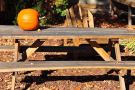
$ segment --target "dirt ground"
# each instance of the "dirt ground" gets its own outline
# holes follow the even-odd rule
[[[16,90],[120,90],[120,84],[118,80],[118,76],[116,72],[112,72],[108,69],[76,69],[74,70],[65,70],[47,71],[41,71],[23,72],[18,72],[16,82],[16,87],[15,85]],[[117,17],[111,17],[105,14],[101,15],[95,15],[95,23],[96,27],[107,28],[114,28],[114,27],[118,28],[122,27],[126,27],[126,23],[121,20],[118,20]],[[10,90],[11,88],[11,79],[12,73],[0,73],[0,90]],[[135,75],[135,71],[128,71],[128,73],[125,77],[127,89],[128,87],[130,90],[134,90],[135,88],[135,78],[133,75],[132,77],[130,76],[131,72],[134,76]],[[4,51],[6,52],[0,52],[0,60],[8,62],[13,60],[14,52]],[[36,59],[44,60],[45,58],[45,53],[37,53],[30,57],[31,60]],[[11,42],[13,41],[9,40],[4,40],[0,39],[0,45],[12,45]],[[29,40],[28,40],[20,42],[23,44],[28,44],[32,42]],[[59,58],[63,58],[61,55],[57,57]],[[57,53],[51,53],[52,55],[55,54],[59,54]],[[128,59],[130,58],[125,58]]]

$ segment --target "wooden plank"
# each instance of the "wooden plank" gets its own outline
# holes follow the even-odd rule
[[[18,73],[14,72],[12,74],[12,81],[11,90],[15,90],[15,88],[16,76],[16,74]]]
[[[125,81],[125,79],[121,76],[119,74],[120,86],[120,90],[126,90]]]
[[[70,14],[73,27],[77,27],[76,17],[75,16],[74,7],[72,6],[69,10]]]
[[[56,38],[71,38],[69,37],[74,38],[77,36],[79,36],[81,38],[131,38],[135,37],[135,31],[122,28],[113,28],[109,29],[108,27],[108,29],[98,28],[49,28],[41,30],[41,32],[33,31],[27,31],[19,30],[19,28],[15,26],[14,27],[12,26],[7,27],[3,26],[0,26],[0,38],[8,38],[25,39],[27,38],[32,39],[47,39],[52,38],[53,40],[54,36]]]
[[[14,55],[15,55],[14,58],[14,62],[18,61],[19,55],[19,45],[20,47],[19,43],[20,42],[16,43],[15,44]]]
[[[132,24],[132,14],[131,7],[128,7],[128,26],[131,26]]]
[[[21,62],[9,62],[11,63],[7,62],[9,63],[5,62],[1,62],[0,65],[0,72],[9,72],[24,71],[42,70],[51,70],[66,69],[92,69],[96,68],[103,69],[135,69],[135,61],[120,61],[122,62],[109,61],[105,62],[107,61],[84,61],[86,60],[78,61],[72,61],[72,59],[69,63],[69,61],[37,61]]]
[[[97,5],[95,4],[78,4],[81,8],[90,9],[97,9]],[[104,5],[98,5],[98,7],[102,7]]]
[[[88,22],[89,26],[89,27],[94,28],[94,19],[92,13],[91,14],[90,10],[88,10],[88,20],[89,24]]]
[[[96,43],[98,42],[92,41],[88,41],[89,43],[98,54],[106,61],[111,61],[109,60],[114,61],[114,59],[101,47]]]
[[[115,47],[114,45],[115,49],[116,59],[117,61],[121,61],[121,56],[119,43],[115,43]]]
[[[64,42],[63,46],[68,46],[68,42],[67,41],[69,40],[65,39],[64,38]]]
[[[81,12],[80,14],[81,10],[80,12],[78,5],[75,5],[74,7],[74,11],[77,24],[77,27],[83,27],[82,21],[81,18],[81,14],[80,16]]]
[[[69,11],[70,10],[66,9],[66,25],[67,23],[66,27],[72,27],[72,23]]]
[[[87,9],[81,8],[82,13],[82,17],[83,21],[82,19],[83,23],[83,27],[87,28],[88,26],[88,14]]]
[[[14,58],[14,62],[17,62],[19,57],[19,43],[16,39],[15,41],[15,47],[14,52],[15,50],[14,54],[15,54]],[[15,90],[15,86],[17,74],[17,72],[13,72],[12,75],[12,83],[11,87],[12,85],[11,90]]]
[[[78,38],[73,39],[74,46],[78,46],[79,48],[80,42],[79,36]],[[73,53],[73,58],[76,59],[78,58],[78,50],[74,50]]]
[[[117,42],[116,42],[114,47],[115,47],[116,60],[120,62],[121,60],[121,56],[119,43]],[[126,90],[125,81],[124,77],[119,74],[120,87],[120,90]]]

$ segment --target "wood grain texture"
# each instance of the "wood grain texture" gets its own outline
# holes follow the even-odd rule
[[[89,27],[94,28],[94,19],[92,13],[91,14],[90,10],[88,10],[88,20],[89,24],[88,22],[89,26]]]
[[[88,41],[89,43],[98,54],[106,61],[114,61],[114,59],[99,45],[98,44],[96,41]]]
[[[114,46],[115,48],[116,59],[117,61],[121,61],[121,60],[120,47],[118,42],[116,42]],[[120,90],[126,90],[125,80],[124,77],[119,74],[120,87]]]
[[[1,62],[0,65],[0,72],[9,72],[22,71],[26,71],[41,70],[51,70],[66,69],[90,69],[97,68],[102,69],[100,68],[105,69],[135,69],[135,61],[120,61],[122,62],[109,61],[105,62],[107,61],[87,61],[81,60],[83,61],[69,61],[71,62],[67,61],[35,61],[31,62],[33,61],[25,62],[11,62],[9,63],[5,62]]]
[[[76,36],[82,38],[134,38],[135,36],[135,31],[122,28],[109,28],[111,29],[107,28],[108,29],[100,28],[51,28],[43,29],[39,32],[35,31],[24,31],[18,28],[20,27],[17,26],[0,26],[0,38],[10,38],[10,39],[14,38],[19,39],[23,39],[27,38],[31,39],[35,38],[34,39],[38,38],[36,39],[46,39],[53,38],[51,39],[60,38],[62,39],[67,38],[76,38]]]

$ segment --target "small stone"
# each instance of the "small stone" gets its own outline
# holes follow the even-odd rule
[[[36,30],[39,32],[42,30],[40,29]]]

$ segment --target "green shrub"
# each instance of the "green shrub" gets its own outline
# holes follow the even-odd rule
[[[120,41],[121,45],[122,45],[126,48],[132,53],[135,53],[135,38],[131,38],[133,39],[124,39]]]
[[[56,13],[62,15],[60,16],[65,16],[66,14],[66,9],[68,6],[68,1],[66,0],[56,0],[55,3],[55,9],[54,9]]]
[[[45,17],[45,18],[40,20],[40,25],[51,24],[62,22],[61,21],[62,18],[62,21],[66,14],[66,9],[68,5],[68,1],[66,0],[19,0],[17,1],[16,10],[16,16],[14,22],[14,24],[17,24],[16,19],[18,13],[21,9],[28,8],[33,8],[37,10],[40,14],[40,17]]]

